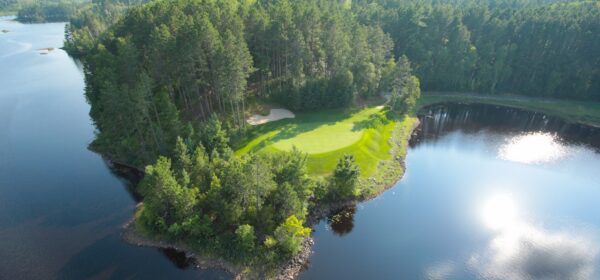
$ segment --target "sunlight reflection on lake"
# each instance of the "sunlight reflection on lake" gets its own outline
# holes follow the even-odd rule
[[[522,217],[514,197],[507,194],[497,194],[486,200],[481,210],[485,226],[492,229],[495,233],[482,253],[475,253],[468,259],[467,263],[482,279],[512,279],[516,280],[537,279],[590,279],[594,273],[594,265],[598,252],[598,246],[593,240],[592,234],[572,231],[552,232],[527,221]]]
[[[517,219],[517,206],[512,196],[505,194],[497,194],[488,199],[484,204],[482,208],[482,214],[485,225],[494,230],[499,230],[504,228],[509,227],[515,223]]]
[[[391,189],[373,200],[359,205],[355,211],[341,212],[319,223],[314,234],[315,245],[308,269],[301,274],[300,279],[384,279],[471,280],[572,279],[591,280],[600,279],[600,223],[598,212],[600,197],[600,129],[573,124],[537,113],[480,104],[445,104],[429,108],[420,119],[421,124],[412,139],[406,160],[405,176]]]
[[[567,147],[560,143],[557,136],[550,133],[537,132],[533,133],[528,133],[516,136],[509,140],[507,144],[500,146],[499,155],[501,159],[529,164],[553,161],[564,157],[567,153]]]

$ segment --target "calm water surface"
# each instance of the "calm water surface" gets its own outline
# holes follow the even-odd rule
[[[434,107],[422,117],[421,131],[414,139],[408,154],[406,175],[403,179],[377,199],[343,211],[318,225],[315,232],[316,243],[308,270],[301,275],[301,279],[573,279],[600,279],[600,162],[600,155],[593,146],[600,142],[600,130],[573,125],[538,114],[481,105],[447,105]]]
[[[9,33],[0,33],[0,279],[80,279],[94,277],[101,279],[111,278],[162,279],[210,279],[229,278],[221,272],[187,269],[185,258],[175,252],[131,246],[120,240],[121,227],[131,216],[136,203],[127,182],[115,174],[98,155],[87,150],[87,146],[94,138],[94,127],[88,115],[89,107],[84,98],[84,81],[80,66],[63,51],[58,49],[45,54],[37,49],[62,47],[64,23],[23,25],[0,16],[0,30],[7,29]]]
[[[569,125],[542,115],[487,106],[447,105],[432,108],[423,119],[422,131],[414,138],[407,160],[407,172],[403,179],[377,199],[346,210],[321,222],[316,229],[316,245],[308,269],[301,275],[301,279],[599,279],[600,215],[600,156],[593,147],[600,147],[598,130]],[[184,257],[176,252],[130,246],[120,240],[121,227],[131,216],[136,203],[129,184],[98,156],[85,148],[94,139],[94,130],[83,94],[84,84],[80,66],[60,49],[43,54],[37,49],[62,46],[64,24],[22,25],[0,17],[0,28],[11,32],[0,35],[0,279],[63,279],[100,278],[175,279],[198,278],[207,279],[230,278],[223,272],[191,270]]]

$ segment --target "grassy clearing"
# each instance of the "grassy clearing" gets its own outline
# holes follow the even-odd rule
[[[376,173],[381,161],[389,161],[392,157],[393,141],[390,140],[399,125],[408,125],[403,121],[396,121],[388,117],[385,111],[376,107],[372,107],[353,111],[343,110],[330,110],[318,112],[297,114],[295,119],[288,119],[257,126],[252,128],[246,138],[241,141],[236,152],[238,155],[250,152],[271,152],[288,151],[295,147],[309,155],[307,165],[309,173],[313,175],[326,175],[332,172],[339,158],[344,154],[353,154],[361,170],[362,177],[366,178]]]
[[[419,100],[416,109],[418,110],[426,106],[437,103],[451,102],[468,103],[481,103],[505,106],[535,111],[555,116],[560,117],[570,122],[581,123],[594,126],[600,126],[600,103],[540,98],[511,95],[490,95],[466,93],[424,93]]]

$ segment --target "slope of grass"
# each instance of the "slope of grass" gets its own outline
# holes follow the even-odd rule
[[[330,110],[318,112],[297,114],[295,119],[287,119],[253,127],[245,139],[240,142],[236,154],[243,154],[251,151],[260,152],[269,152],[288,151],[295,147],[309,155],[307,165],[309,173],[315,175],[325,175],[332,172],[339,158],[344,154],[353,154],[361,170],[362,177],[367,177],[373,174],[377,168],[379,162],[391,159],[390,151],[391,147],[390,139],[396,126],[397,122],[387,117],[386,112],[376,107],[353,111],[343,110]]]
[[[419,100],[417,106],[417,110],[426,106],[438,103],[450,102],[469,103],[480,103],[505,106],[535,111],[555,116],[560,117],[570,122],[579,123],[595,126],[600,126],[600,103],[596,102],[573,101],[569,100],[551,99],[510,95],[491,95],[467,93],[424,93]]]

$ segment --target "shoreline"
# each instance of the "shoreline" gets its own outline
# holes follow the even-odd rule
[[[193,253],[193,250],[184,244],[180,244],[172,242],[157,239],[146,236],[144,233],[140,232],[136,226],[136,218],[135,214],[126,224],[122,226],[121,238],[129,244],[141,247],[150,247],[164,249],[173,249],[185,253],[186,257],[194,260],[194,268],[201,269],[209,269],[211,268],[225,271],[234,275],[234,279],[243,279],[236,277],[242,273],[242,269],[224,260],[214,257],[200,255]],[[136,205],[136,213],[143,204],[143,202],[141,202]]]
[[[391,158],[384,161],[380,161],[377,168],[379,172],[375,172],[374,175],[361,181],[361,186],[366,192],[356,199],[325,204],[317,206],[310,210],[305,221],[305,226],[309,227],[314,231],[314,227],[323,219],[345,208],[354,206],[374,199],[395,185],[404,176],[406,155],[410,140],[419,126],[418,112],[425,107],[448,102],[469,103],[478,103],[466,97],[464,100],[445,100],[434,102],[426,102],[417,107],[412,115],[407,115],[408,118],[414,118],[409,125],[403,125],[403,121],[399,121],[389,141],[392,141]],[[123,228],[122,238],[128,243],[138,246],[161,248],[165,249],[170,248],[183,252],[194,261],[195,268],[202,269],[219,269],[233,275],[234,279],[253,279],[260,278],[256,275],[249,275],[244,267],[238,266],[217,257],[198,254],[183,244],[178,244],[149,238],[135,228],[135,215]],[[275,270],[275,274],[272,279],[283,280],[296,279],[305,268],[310,258],[315,241],[311,233],[302,243],[300,252],[295,257],[279,268]],[[527,108],[526,104],[517,106],[510,104],[491,104],[505,107],[520,108],[536,112],[536,108]],[[127,165],[115,162],[120,165],[131,167]],[[137,168],[133,167],[135,170],[143,172]]]
[[[234,280],[251,279],[260,279],[255,275],[248,275],[245,268],[234,264],[221,258],[217,257],[199,254],[184,244],[170,242],[149,237],[142,233],[136,228],[135,221],[135,217],[132,217],[126,224],[122,226],[121,239],[132,245],[140,247],[148,247],[162,249],[174,249],[184,253],[186,257],[193,260],[194,269],[214,269],[221,270],[232,275]],[[312,248],[315,243],[311,233],[302,243],[300,252],[293,258],[284,265],[277,269],[273,279],[280,280],[287,280],[296,279],[307,263],[312,253]],[[144,203],[140,202],[136,207],[136,211]]]
[[[432,91],[423,93],[414,110],[413,114],[418,115],[419,111],[426,107],[433,105],[447,103],[478,104],[486,104],[518,109],[541,113],[560,118],[570,123],[579,124],[593,127],[600,128],[600,102],[562,99],[527,96],[511,94],[484,94],[465,92],[441,92]]]
[[[304,225],[311,228],[311,233],[302,243],[300,252],[286,264],[275,270],[274,280],[287,280],[296,279],[306,266],[313,252],[312,249],[315,242],[312,233],[318,222],[332,214],[345,208],[353,206],[372,200],[395,185],[404,175],[405,168],[406,148],[412,136],[419,124],[419,120],[415,119],[408,129],[408,133],[403,133],[406,128],[399,122],[391,138],[392,143],[391,158],[386,161],[381,161],[377,168],[387,168],[378,173],[385,173],[391,168],[401,167],[400,173],[393,174],[378,181],[371,177],[366,180],[365,184],[374,184],[370,187],[376,186],[375,192],[370,193],[362,197],[350,200],[320,205],[310,210]],[[244,268],[233,264],[220,258],[198,254],[184,244],[179,244],[147,237],[136,228],[135,221],[135,215],[124,225],[121,236],[124,241],[135,246],[160,248],[165,249],[173,249],[180,251],[193,260],[195,269],[219,269],[233,275],[233,279],[239,280],[244,279],[254,279],[258,277],[246,273]],[[143,203],[140,202],[136,207],[136,212]],[[417,118],[413,116],[406,116],[410,118]],[[391,164],[391,166],[384,165]]]

